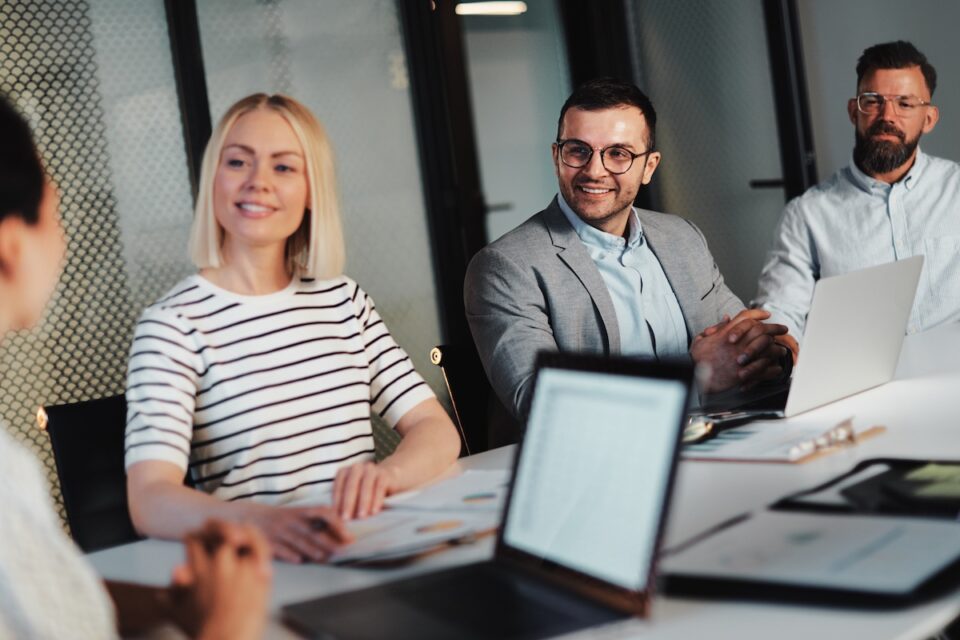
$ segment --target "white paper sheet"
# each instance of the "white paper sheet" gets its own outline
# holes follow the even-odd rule
[[[392,496],[385,501],[388,506],[395,509],[476,511],[499,513],[502,511],[508,488],[509,474],[508,470],[468,470],[458,475],[442,480],[418,490],[406,492]]]
[[[674,556],[665,558],[660,569],[669,574],[764,581],[779,584],[906,595],[939,570],[960,557],[960,524],[953,521],[898,517],[817,515],[773,512],[768,510],[711,536]]]
[[[460,539],[495,528],[497,524],[497,513],[442,512],[386,510],[374,516],[360,520],[349,521],[346,526],[356,538],[355,542],[334,553],[328,560],[332,563],[338,563],[393,559],[416,554],[448,541]]]

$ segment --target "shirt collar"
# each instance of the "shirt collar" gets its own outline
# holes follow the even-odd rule
[[[558,193],[558,205],[578,236],[585,245],[605,250],[620,249],[634,249],[643,243],[642,229],[636,208],[632,208],[630,217],[628,221],[628,235],[626,239],[600,230],[583,221],[566,202],[562,194]]]
[[[855,185],[867,192],[875,191],[887,192],[893,186],[870,177],[861,171],[851,156],[851,160],[849,166],[850,174]],[[916,158],[913,165],[906,175],[900,180],[898,184],[902,184],[907,190],[911,190],[918,181],[929,163],[928,158],[918,146]]]

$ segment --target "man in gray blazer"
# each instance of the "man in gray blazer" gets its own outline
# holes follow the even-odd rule
[[[500,400],[521,422],[529,411],[536,354],[544,350],[664,357],[691,357],[706,372],[700,390],[710,392],[748,386],[781,375],[789,352],[775,340],[786,333],[785,326],[762,323],[770,314],[747,309],[725,284],[699,229],[682,218],[632,207],[640,187],[649,183],[661,157],[654,149],[656,115],[651,102],[635,85],[604,78],[582,85],[568,98],[561,111],[553,157],[560,191],[547,208],[478,253],[469,264],[464,290],[466,313],[484,368]]]

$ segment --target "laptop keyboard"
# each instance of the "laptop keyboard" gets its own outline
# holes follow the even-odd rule
[[[463,567],[455,581],[444,571],[435,581],[421,579],[414,584],[398,584],[393,595],[411,606],[444,620],[475,631],[484,636],[510,638],[543,637],[580,627],[585,619],[595,618],[599,614],[611,620],[619,616],[534,579],[485,563]]]
[[[533,578],[489,562],[459,567],[365,589],[311,600],[284,607],[284,619],[301,633],[325,640],[390,638],[394,640],[445,640],[452,637],[461,640],[530,640],[555,636],[622,619],[625,615],[574,595]]]
[[[492,630],[500,625],[495,618],[511,618],[518,628],[533,628],[534,624],[555,616],[567,619],[568,615],[562,608],[552,606],[532,598],[533,593],[541,591],[542,587],[513,574],[494,570],[490,565],[475,565],[465,569],[457,582],[453,584],[450,578],[403,587],[396,595],[411,605],[442,618],[464,623],[470,628]],[[527,619],[531,621],[529,625],[523,623]]]

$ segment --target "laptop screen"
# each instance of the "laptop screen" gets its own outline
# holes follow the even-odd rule
[[[503,530],[504,544],[630,590],[644,589],[649,575],[668,491],[681,421],[686,409],[687,388],[683,381],[604,372],[546,368],[540,370]]]

